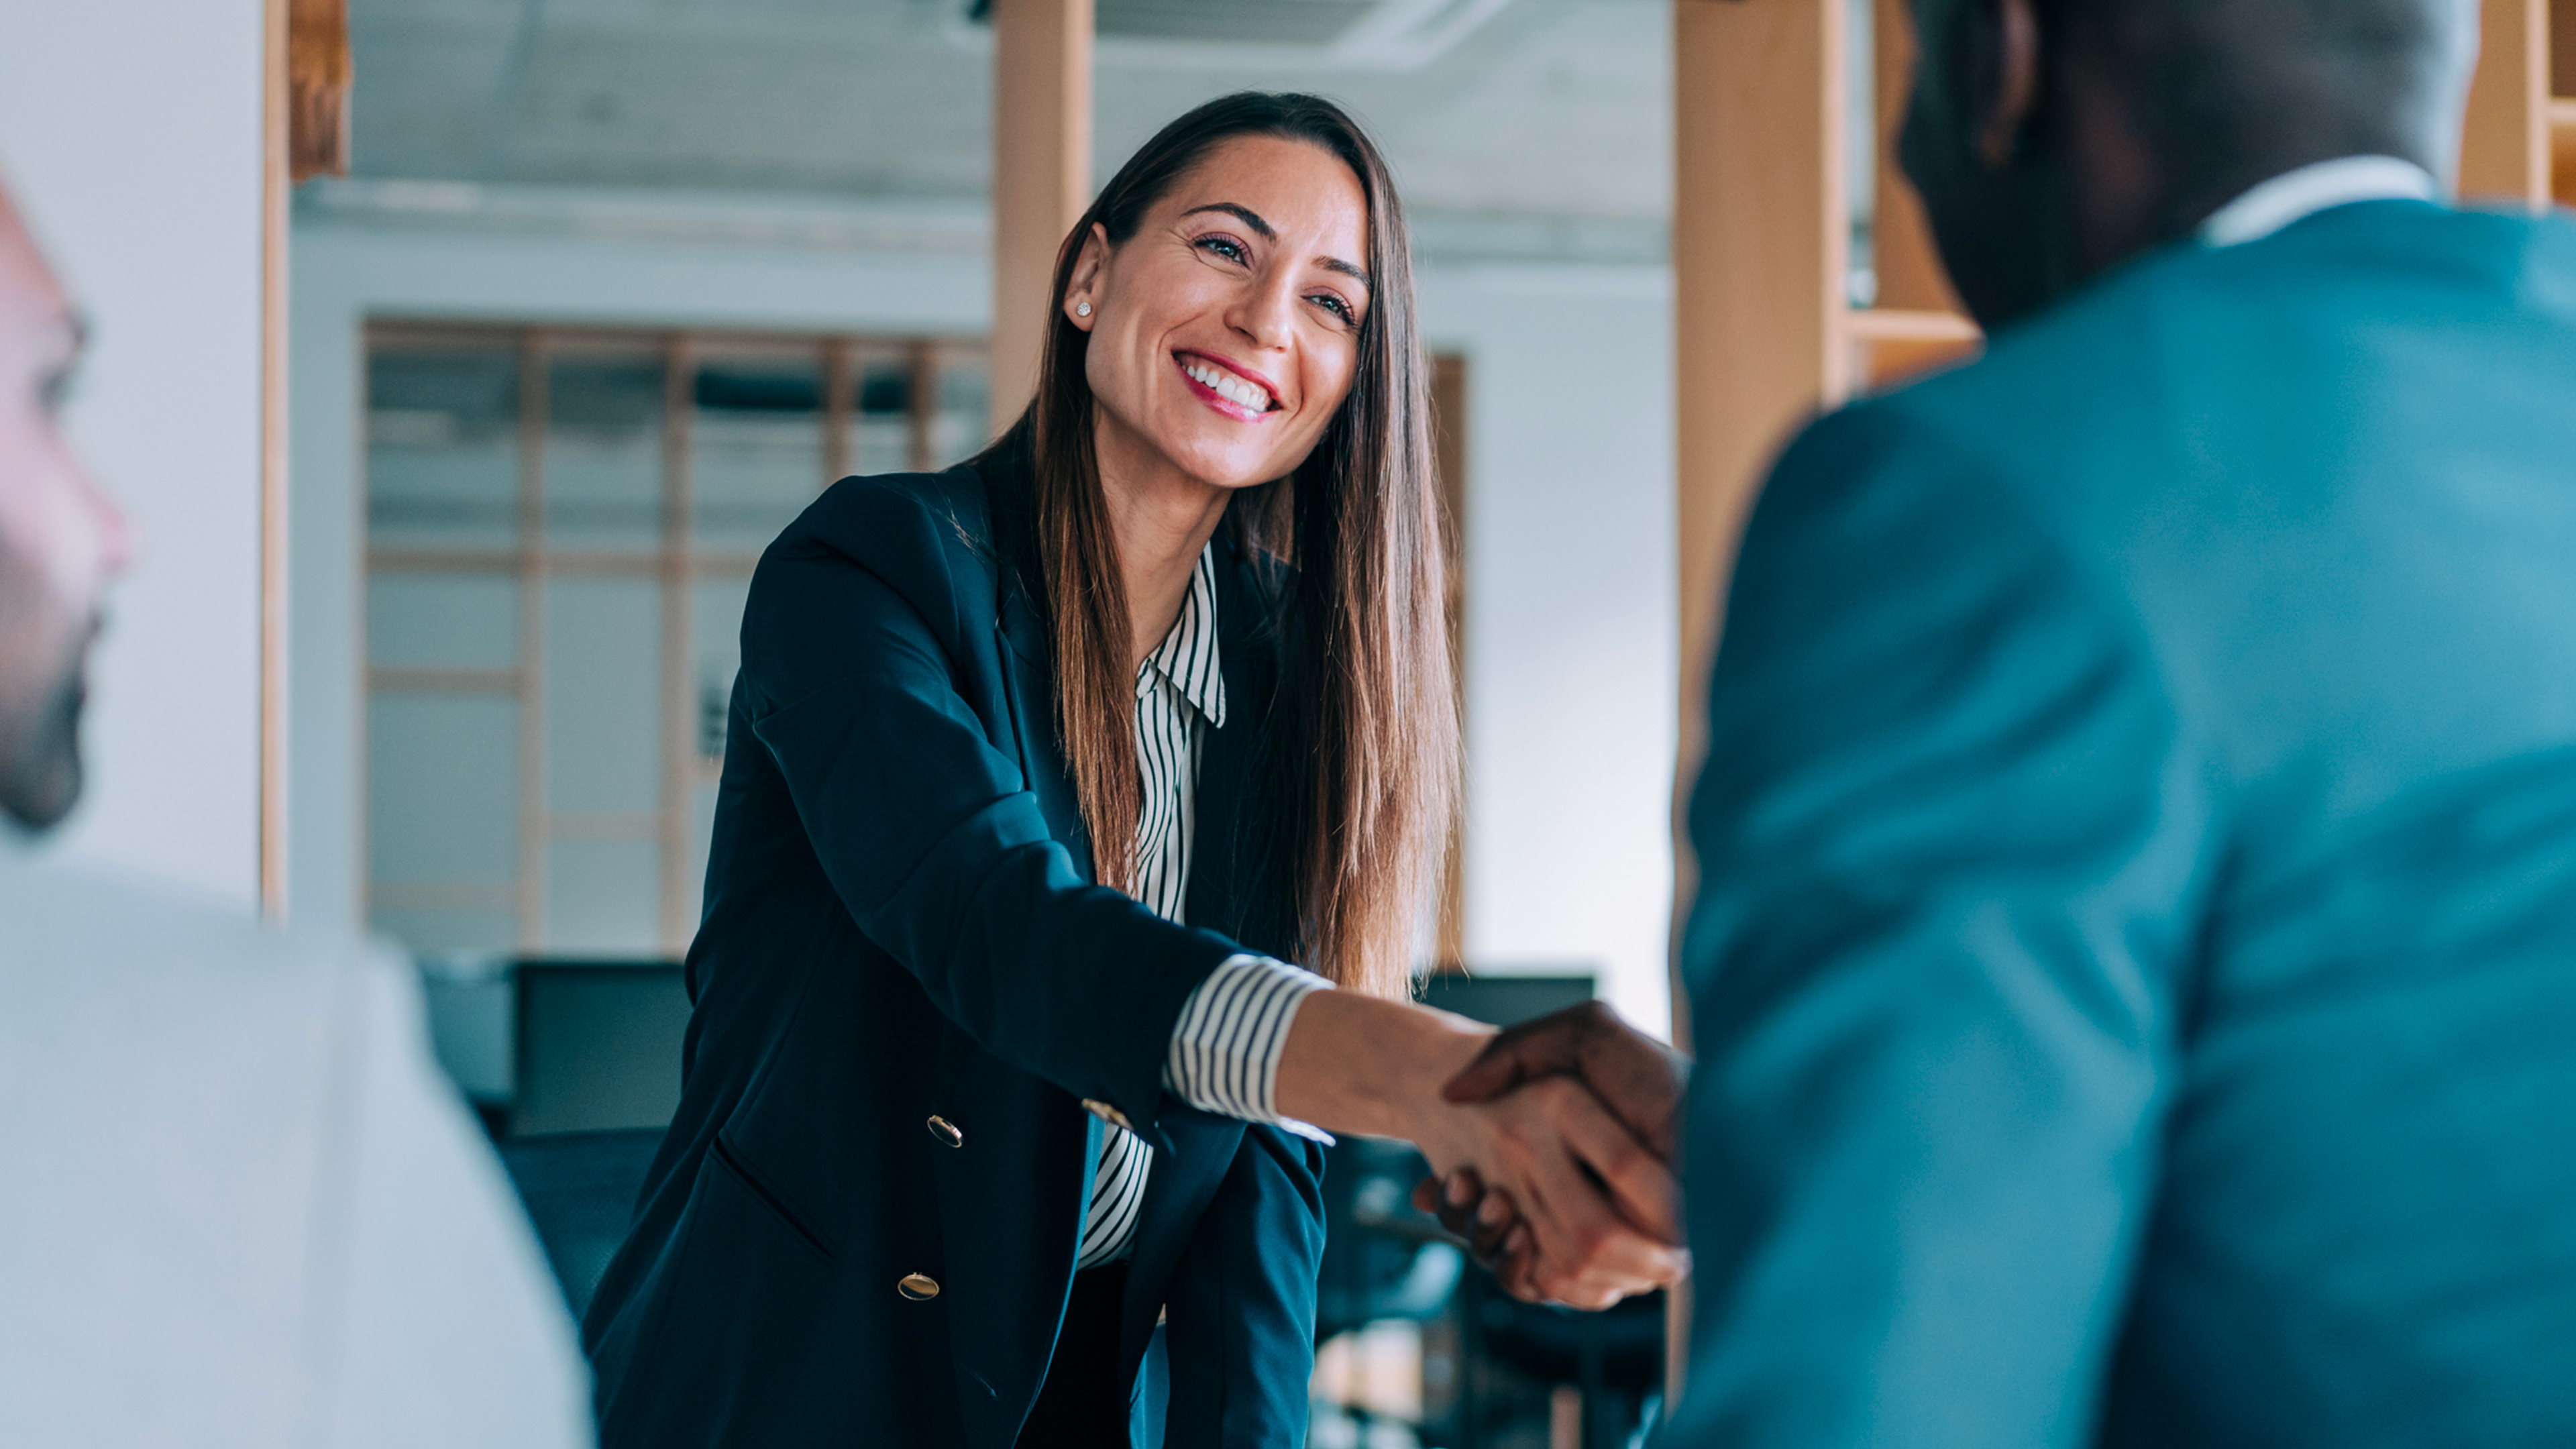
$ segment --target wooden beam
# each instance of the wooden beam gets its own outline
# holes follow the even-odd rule
[[[265,0],[263,11],[264,72],[263,105],[260,376],[259,643],[257,889],[263,916],[281,921],[287,912],[288,727],[286,586],[288,566],[287,477],[288,412],[286,396],[288,195],[290,155],[290,56],[287,0]]]
[[[2549,0],[2482,0],[2481,53],[2466,106],[2459,189],[2464,197],[2542,207],[2550,201],[2551,177]]]
[[[2556,99],[2551,102],[2551,120],[2553,139],[2553,196],[2562,206],[2576,206],[2576,100]]]
[[[1847,360],[1839,343],[1848,255],[1846,190],[1842,178],[1843,7],[1820,0],[1676,0],[1676,178],[1674,222],[1679,570],[1684,764],[1693,765],[1702,740],[1701,691],[1718,632],[1722,591],[1744,519],[1767,466],[1795,427],[1847,390]]]
[[[1093,0],[993,0],[990,17],[995,39],[995,108],[992,241],[994,277],[991,377],[992,419],[997,431],[1015,421],[1032,395],[1050,309],[1049,291],[1058,248],[1091,199]]]
[[[1849,231],[1843,135],[1846,94],[1844,6],[1836,0],[1674,0],[1675,196],[1672,249],[1675,284],[1680,721],[1675,826],[1675,930],[1696,889],[1696,870],[1680,821],[1705,748],[1705,685],[1721,621],[1722,593],[1747,513],[1767,467],[1790,432],[1818,407],[1839,400],[1847,390],[1848,357],[1843,338]],[[1686,1282],[1669,1297],[1667,1404],[1683,1392],[1691,1296]],[[1672,994],[1674,1041],[1689,1048],[1689,999],[1676,972]]]
[[[696,928],[699,898],[689,867],[689,835],[697,768],[697,691],[690,631],[693,597],[693,473],[692,440],[696,358],[689,337],[675,334],[667,345],[663,422],[663,517],[660,591],[661,773],[658,808],[659,831],[658,934],[665,954],[675,960],[684,955]]]
[[[1463,735],[1466,698],[1466,590],[1468,362],[1462,355],[1443,353],[1431,357],[1434,446],[1443,519],[1444,607]],[[1465,802],[1462,798],[1447,844],[1442,876],[1435,950],[1435,970],[1444,973],[1464,973],[1468,969],[1465,940]]]
[[[834,337],[823,342],[824,394],[823,421],[824,430],[823,475],[817,484],[818,492],[850,474],[851,434],[854,405],[852,343],[847,337]]]
[[[545,333],[532,329],[524,334],[520,346],[517,513],[521,566],[518,577],[515,663],[520,679],[517,695],[516,846],[517,851],[516,944],[522,955],[544,950],[546,883],[546,798],[544,708],[545,527],[544,468],[550,408],[550,348]]]
[[[348,172],[350,145],[349,97],[353,74],[345,0],[289,0],[287,55],[289,79],[292,179],[299,184],[317,173],[344,177]]]
[[[2557,98],[2576,98],[2576,0],[2550,0],[2549,13],[2551,68],[2551,92]]]

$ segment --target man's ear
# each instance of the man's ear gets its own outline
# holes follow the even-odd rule
[[[1077,256],[1065,294],[1060,300],[1061,309],[1074,326],[1086,332],[1092,328],[1103,271],[1107,263],[1110,245],[1104,224],[1095,223]]]
[[[2040,27],[2033,0],[1982,0],[1978,44],[1984,52],[1975,68],[1988,83],[1977,90],[1986,111],[1978,128],[1976,148],[1978,159],[1990,169],[2003,170],[2012,163],[2039,103],[2043,65]]]

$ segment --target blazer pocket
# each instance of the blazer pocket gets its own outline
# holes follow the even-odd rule
[[[712,1140],[711,1155],[712,1159],[827,1265],[834,1261],[835,1253],[823,1237],[772,1188],[756,1170],[733,1150],[720,1133]]]

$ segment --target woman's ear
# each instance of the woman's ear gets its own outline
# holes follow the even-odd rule
[[[2012,164],[2039,104],[2042,68],[2040,27],[2033,0],[1983,0],[1976,42],[1983,52],[1974,69],[1992,83],[1977,88],[1985,112],[1978,127],[1975,150],[1979,160],[1990,169],[2003,170]]]
[[[1076,259],[1065,295],[1059,305],[1073,325],[1086,332],[1091,331],[1096,303],[1109,254],[1109,239],[1104,225],[1095,222]]]

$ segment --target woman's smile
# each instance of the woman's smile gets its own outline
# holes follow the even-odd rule
[[[1257,375],[1209,354],[1188,350],[1174,352],[1173,360],[1184,381],[1198,399],[1210,409],[1235,421],[1258,424],[1282,408],[1273,386]]]

